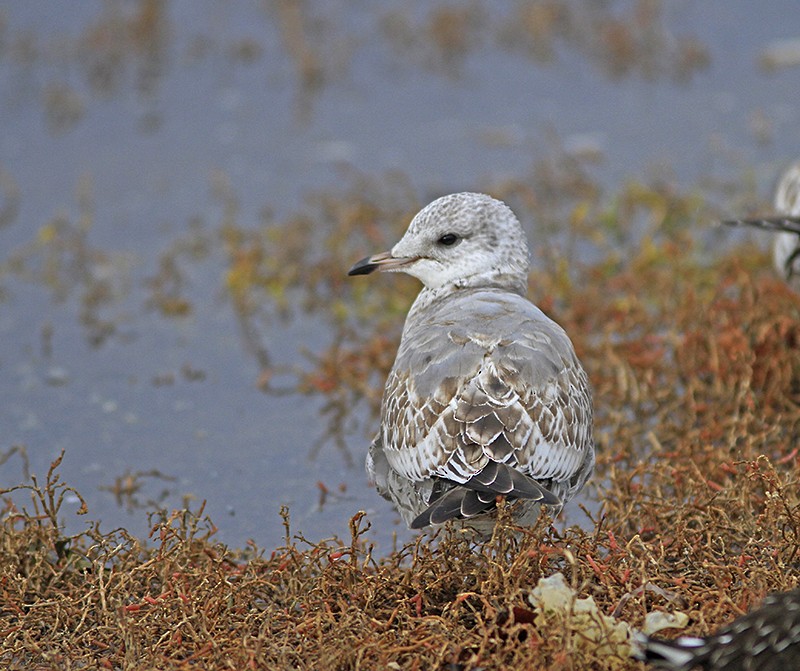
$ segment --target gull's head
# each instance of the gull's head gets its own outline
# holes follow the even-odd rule
[[[471,193],[457,193],[437,199],[421,210],[412,220],[406,233],[390,251],[362,259],[349,270],[350,275],[367,274],[376,270],[404,272],[421,280],[426,287],[433,289],[448,285],[480,286],[482,282],[516,287],[525,285],[529,266],[527,240],[517,217],[504,203],[485,194]]]

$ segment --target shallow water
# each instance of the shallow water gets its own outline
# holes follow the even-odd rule
[[[144,533],[145,507],[180,505],[185,494],[204,501],[224,543],[275,546],[283,537],[279,505],[290,504],[294,528],[314,539],[347,532],[347,519],[359,509],[369,510],[377,540],[385,544],[396,526],[392,509],[369,488],[361,466],[370,431],[345,437],[354,465],[329,441],[311,458],[327,427],[317,398],[263,394],[257,387],[259,368],[224,291],[226,261],[218,233],[227,216],[245,230],[302,209],[310,193],[345,189],[348,171],[379,177],[392,169],[407,175],[420,197],[475,188],[525,174],[537,157],[563,151],[602,157],[594,175],[610,193],[637,175],[657,174],[702,191],[705,179],[744,179],[751,170],[764,197],[780,167],[800,154],[800,66],[763,68],[775,41],[800,37],[800,19],[791,0],[758,7],[743,1],[665,3],[663,21],[662,50],[628,59],[629,71],[614,74],[595,46],[556,39],[550,61],[537,61],[507,38],[515,3],[496,4],[469,18],[467,42],[450,45],[462,55],[445,58],[429,44],[440,38],[409,29],[427,15],[407,3],[307,2],[297,20],[287,2],[63,3],[0,3],[0,190],[0,421],[3,449],[23,444],[33,472],[41,475],[63,448],[62,478],[86,496],[92,519]],[[264,342],[274,360],[288,364],[330,341],[325,323],[312,315],[272,321]],[[165,256],[177,259],[182,294],[192,306],[188,316],[170,315],[153,308],[154,284]],[[711,58],[707,67],[680,69],[674,56],[673,37],[694,37]],[[0,467],[0,486],[16,484],[23,476],[22,461],[14,456]],[[40,244],[55,237],[70,243],[49,257]],[[139,471],[127,493],[108,491]],[[621,16],[631,16],[631,3],[611,3]],[[569,519],[580,523],[582,515],[573,504]],[[330,491],[322,507],[320,482]],[[84,523],[67,515],[72,529]]]

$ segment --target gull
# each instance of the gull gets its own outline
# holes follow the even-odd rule
[[[789,591],[768,596],[760,607],[724,626],[713,635],[704,638],[683,636],[671,641],[650,637],[639,632],[634,635],[636,658],[650,663],[656,668],[678,671],[689,671],[697,667],[709,671],[787,671],[800,668],[800,589]]]
[[[367,474],[382,496],[393,503],[410,529],[419,529],[461,519],[484,535],[490,533],[496,521],[498,496],[512,504],[511,515],[518,524],[533,524],[543,503],[557,511],[583,487],[593,470],[595,458],[592,430],[592,397],[588,378],[565,331],[526,298],[529,263],[527,240],[516,215],[502,202],[480,193],[457,193],[434,200],[414,217],[402,239],[389,251],[364,258],[353,266],[348,275],[368,274],[374,271],[404,272],[421,280],[423,287],[408,312],[394,366],[388,376],[382,400],[380,428],[367,453]]]
[[[784,172],[777,186],[774,199],[774,207],[779,216],[728,220],[722,222],[729,225],[747,225],[776,232],[773,247],[773,262],[777,271],[796,291],[800,291],[800,162],[796,162]]]

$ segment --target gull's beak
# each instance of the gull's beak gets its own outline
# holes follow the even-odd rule
[[[393,257],[391,252],[384,252],[372,256],[366,257],[357,262],[348,272],[349,276],[369,274],[376,270],[383,271],[399,270],[415,260],[414,258],[400,257]]]
[[[747,219],[723,220],[721,223],[732,226],[749,226],[768,230],[788,232],[800,234],[800,217],[786,216],[775,216],[771,217],[766,217]]]

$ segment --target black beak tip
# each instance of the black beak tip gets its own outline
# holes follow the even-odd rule
[[[348,272],[348,276],[365,275],[372,273],[377,268],[377,264],[371,262],[371,257],[365,257],[357,262]]]

